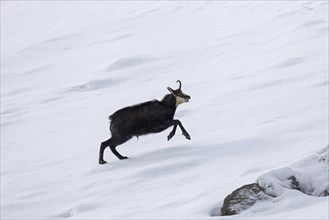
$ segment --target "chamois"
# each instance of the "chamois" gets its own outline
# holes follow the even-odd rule
[[[111,138],[101,143],[99,154],[99,164],[103,164],[107,163],[103,158],[104,150],[109,146],[112,152],[120,160],[129,158],[121,155],[116,149],[117,146],[123,144],[134,136],[139,136],[154,133],[158,133],[163,131],[173,125],[173,129],[169,134],[167,140],[169,141],[175,134],[177,126],[179,126],[184,136],[190,141],[191,137],[185,129],[180,121],[173,118],[178,105],[189,101],[191,97],[183,93],[181,89],[181,83],[178,79],[179,89],[174,90],[169,87],[166,88],[170,91],[170,94],[165,95],[161,101],[155,100],[123,108],[110,115],[109,118],[111,122],[110,126]]]

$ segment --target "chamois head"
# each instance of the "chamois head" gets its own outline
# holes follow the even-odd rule
[[[176,106],[178,106],[180,104],[187,102],[189,102],[190,96],[182,92],[181,87],[182,85],[180,80],[175,81],[179,83],[179,88],[175,90],[171,89],[173,88],[167,87],[167,88],[171,93],[171,94],[175,96],[176,100]]]

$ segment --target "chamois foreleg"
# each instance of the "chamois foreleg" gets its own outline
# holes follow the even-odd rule
[[[173,129],[169,134],[167,138],[168,141],[174,136],[176,131],[177,125],[174,125]]]
[[[175,120],[170,121],[166,123],[165,122],[165,126],[170,127],[170,126],[174,126],[173,130],[172,130],[168,136],[168,142],[175,134],[177,126],[179,126],[181,130],[183,135],[188,139],[190,140],[191,138],[187,131],[185,129],[182,124],[179,120],[175,119]]]

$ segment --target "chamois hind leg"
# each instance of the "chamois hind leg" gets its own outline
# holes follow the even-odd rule
[[[127,136],[123,137],[112,137],[110,140],[110,144],[109,142],[110,148],[112,152],[117,158],[121,160],[126,159],[128,159],[128,157],[124,156],[121,155],[116,149],[117,146],[122,144],[132,138],[132,136]]]
[[[111,139],[108,139],[108,140],[101,143],[99,154],[99,164],[103,164],[107,163],[103,158],[104,151],[109,145],[109,143]]]

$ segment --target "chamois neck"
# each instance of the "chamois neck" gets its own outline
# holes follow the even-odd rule
[[[165,105],[168,106],[174,107],[174,108],[178,107],[176,105],[176,100],[175,96],[171,94],[168,94],[164,96],[161,102]]]

